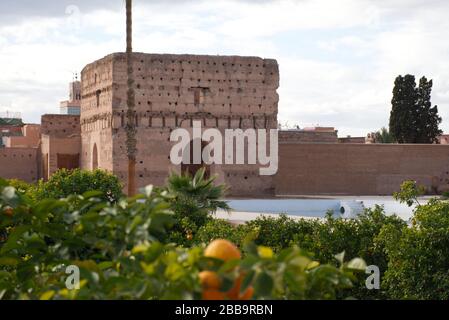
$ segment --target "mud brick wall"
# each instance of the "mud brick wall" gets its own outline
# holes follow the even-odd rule
[[[169,140],[171,131],[178,127],[191,128],[194,120],[202,121],[203,129],[216,128],[223,132],[229,128],[260,128],[273,129],[277,128],[279,69],[275,60],[252,57],[223,56],[167,55],[135,53],[133,59],[136,101],[136,122],[138,147],[137,162],[137,180],[139,188],[148,184],[160,185],[164,183],[170,171],[180,172],[180,166],[172,166],[169,156],[172,144]],[[99,167],[113,171],[123,182],[127,181],[126,127],[127,74],[125,53],[116,53],[87,66],[82,73],[82,109],[81,119],[82,133],[82,167],[92,168],[93,150],[97,145]],[[220,175],[218,181],[227,183],[231,188],[231,194],[241,195],[274,194],[273,176],[259,176],[259,165],[211,165],[211,173]]]
[[[449,190],[449,145],[409,145],[387,144],[280,144],[279,149],[279,170],[276,176],[276,193],[280,195],[340,194],[353,195],[390,195],[394,192],[399,190],[400,184],[405,180],[415,180],[420,184],[426,186],[428,193],[440,192]]]
[[[37,148],[0,148],[0,177],[6,179],[19,179],[30,183],[37,182],[39,175],[37,154],[38,150]]]

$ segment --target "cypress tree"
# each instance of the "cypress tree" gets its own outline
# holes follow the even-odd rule
[[[419,115],[420,115],[417,121],[417,130],[418,132],[417,143],[433,143],[438,141],[437,137],[443,133],[439,128],[439,124],[441,123],[442,119],[438,114],[438,108],[436,105],[432,108],[431,99],[431,93],[433,82],[432,80],[428,81],[426,77],[422,77],[419,82],[419,86],[417,90],[417,107]]]
[[[417,97],[415,77],[412,75],[407,75],[404,77],[400,75],[395,79],[395,83],[393,91],[392,108],[390,115],[389,131],[398,143],[413,143],[416,139],[416,132],[414,129],[416,117],[416,105]]]
[[[443,132],[438,128],[442,120],[438,114],[438,110],[437,106],[432,107],[431,98],[432,80],[428,81],[425,77],[421,77],[418,88],[416,86],[415,77],[412,75],[400,76],[396,78],[393,91],[392,106],[390,117],[389,130],[395,141],[399,143],[421,143],[425,144],[437,142],[438,136]]]

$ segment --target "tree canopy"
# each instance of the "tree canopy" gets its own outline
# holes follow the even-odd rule
[[[431,100],[431,93],[433,82],[425,77],[421,78],[417,88],[414,75],[409,75],[402,76],[398,76],[395,81],[393,92],[392,105],[390,116],[389,130],[394,139],[399,143],[433,143],[437,141],[438,137],[443,132],[438,128],[442,120],[438,113],[438,109],[436,105],[432,107]]]

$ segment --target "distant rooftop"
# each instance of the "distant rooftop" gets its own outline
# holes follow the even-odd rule
[[[309,132],[334,132],[336,131],[334,127],[320,127],[316,126],[318,127],[312,127],[298,128],[294,128],[280,129],[283,131],[290,131]]]
[[[21,118],[5,118],[0,116],[0,126],[23,126],[24,124]]]
[[[23,126],[24,124],[22,121],[22,117],[20,112],[16,112],[4,111],[5,112],[0,112],[0,125],[3,126]]]

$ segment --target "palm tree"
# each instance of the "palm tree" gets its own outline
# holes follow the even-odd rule
[[[179,175],[174,172],[169,178],[165,190],[173,197],[174,211],[178,212],[182,215],[188,216],[195,211],[203,211],[205,215],[213,214],[219,209],[228,211],[230,209],[226,201],[221,200],[224,196],[227,190],[226,185],[216,185],[214,184],[216,177],[205,177],[206,169],[201,167],[192,177],[189,173]]]
[[[127,77],[128,79],[127,84],[128,88],[127,93],[127,124],[126,128],[127,136],[127,140],[128,172],[128,196],[133,196],[135,193],[135,177],[136,155],[136,146],[137,142],[136,139],[135,116],[135,99],[134,84],[132,58],[132,0],[126,0],[126,46]]]

